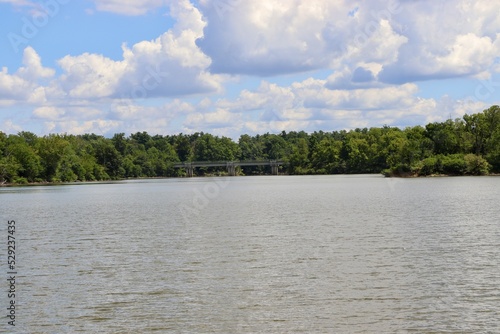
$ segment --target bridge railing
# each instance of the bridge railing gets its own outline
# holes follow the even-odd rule
[[[285,161],[275,160],[246,160],[242,161],[197,161],[183,162],[174,164],[174,167],[178,168],[193,167],[224,167],[229,165],[240,166],[264,166],[283,165]]]

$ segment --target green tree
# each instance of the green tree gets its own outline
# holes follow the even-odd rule
[[[140,145],[144,145],[146,148],[146,144],[151,140],[151,137],[147,132],[143,131],[144,132],[139,132],[130,135],[130,139]]]
[[[334,139],[333,137],[327,137],[325,136],[315,145],[314,150],[311,156],[312,164],[315,173],[324,174],[331,174],[342,173],[345,169],[341,158],[342,142]]]
[[[17,172],[18,176],[26,179],[27,181],[32,182],[40,176],[38,175],[42,172],[42,168],[40,158],[36,153],[33,147],[29,146],[25,138],[20,136],[10,135],[7,141],[7,146],[3,149],[6,151],[7,155],[11,155],[20,165],[20,166]],[[33,146],[36,144],[36,140],[32,141]]]
[[[117,133],[119,134],[114,134],[114,135],[111,140],[116,150],[124,157],[127,153],[128,141],[124,133]]]
[[[465,122],[473,140],[473,148],[472,153],[486,157],[486,159],[491,165],[493,171],[498,172],[500,171],[500,107],[496,105],[483,111],[482,113],[470,115],[464,115]]]
[[[91,141],[93,154],[98,164],[103,167],[104,174],[101,170],[97,169],[99,175],[98,179],[107,175],[111,178],[115,179],[124,177],[125,171],[121,165],[122,163],[122,157],[115,147],[111,141],[106,139],[103,136]]]
[[[188,136],[181,133],[181,134],[175,137],[174,144],[174,148],[178,155],[180,161],[184,162],[187,161],[192,161],[194,156],[193,152],[193,148],[194,144],[193,144]]]
[[[369,171],[369,164],[370,160],[369,156],[370,150],[370,146],[364,136],[358,132],[349,132],[343,143],[341,152],[341,156],[346,164],[346,173],[365,173]]]
[[[22,145],[17,145],[12,148],[12,154],[21,165],[23,167],[20,169],[19,176],[26,178],[28,181],[32,182],[39,178],[41,173],[43,169],[41,163],[40,158],[34,151],[31,147]]]
[[[43,168],[42,175],[45,180],[49,181],[53,181],[56,175],[59,165],[64,153],[65,148],[71,144],[61,136],[59,135],[52,134],[44,137],[39,138],[37,147],[38,153],[41,159],[41,164]]]
[[[464,156],[464,158],[466,165],[466,170],[467,174],[476,175],[485,175],[489,173],[490,167],[489,163],[483,158],[480,156],[472,154],[468,154]]]
[[[241,135],[238,142],[240,153],[239,159],[245,161],[260,160],[264,159],[263,148],[262,142],[258,140],[258,137],[252,137],[247,134],[243,134],[245,135]]]
[[[22,168],[21,164],[12,156],[5,157],[0,157],[0,184],[8,183],[12,183],[17,179],[18,173]]]
[[[196,139],[194,147],[194,159],[197,161],[233,161],[237,159],[240,155],[240,150],[237,144],[230,139],[226,137],[219,138],[210,134],[203,134]]]
[[[282,159],[286,157],[287,147],[288,146],[285,140],[280,136],[272,134],[266,134],[260,137],[263,143],[263,154],[265,159],[278,160]]]
[[[426,126],[426,136],[431,139],[434,144],[434,154],[455,154],[463,152],[460,138],[460,134],[462,125],[461,122],[455,122],[451,120],[447,120],[446,122],[440,123],[431,123]]]
[[[306,174],[310,173],[309,150],[307,139],[303,137],[295,139],[295,143],[292,146],[292,152],[289,158],[289,172],[292,174]]]

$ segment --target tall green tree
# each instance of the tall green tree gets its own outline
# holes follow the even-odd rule
[[[309,147],[307,139],[303,137],[298,137],[293,140],[293,142],[290,156],[288,160],[289,162],[289,172],[293,174],[310,174]]]
[[[455,122],[451,120],[446,121],[441,123],[437,122],[426,125],[426,136],[431,139],[434,145],[434,154],[452,154],[463,153],[462,148],[460,134],[462,127],[461,122]]]
[[[325,137],[320,140],[318,144],[316,145],[311,157],[311,162],[313,170],[317,173],[322,174],[333,174],[342,173],[345,169],[345,165],[341,158],[342,142],[331,137]]]
[[[41,163],[43,168],[42,175],[43,179],[50,181],[54,181],[60,163],[65,151],[65,148],[71,144],[60,135],[52,134],[38,139],[37,147],[38,153],[41,159]]]
[[[104,138],[105,137],[100,137],[96,139],[91,141],[92,151],[97,163],[103,167],[105,174],[98,177],[99,178],[106,178],[106,175],[113,179],[124,177],[125,171],[122,166],[122,157],[115,147],[111,141]],[[102,171],[99,171],[99,174],[102,174]]]

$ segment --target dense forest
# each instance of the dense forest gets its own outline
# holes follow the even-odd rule
[[[350,131],[316,132],[310,134],[303,132],[283,132],[279,134],[241,135],[237,143],[229,138],[203,133],[152,136],[145,132],[138,132],[127,137],[123,132],[108,138],[93,134],[76,135],[66,134],[53,134],[41,137],[29,132],[21,132],[16,135],[10,135],[0,132],[0,184],[12,183],[88,181],[146,177],[164,177],[185,176],[183,168],[173,168],[174,163],[188,161],[282,160],[287,163],[280,167],[283,174],[326,174],[383,173],[389,176],[423,176],[439,174],[454,175],[481,175],[500,172],[500,106],[493,106],[480,113],[462,116],[464,118],[402,129],[393,127],[355,129]],[[269,173],[268,167],[241,167],[240,174],[248,175]],[[198,175],[225,174],[224,168],[206,168],[195,170]]]

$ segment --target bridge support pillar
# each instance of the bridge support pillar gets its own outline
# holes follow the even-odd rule
[[[279,166],[277,162],[276,161],[272,161],[270,162],[271,168],[271,174],[274,175],[278,175],[279,173],[279,168],[278,168]]]
[[[187,177],[193,177],[194,173],[194,167],[190,164],[186,164],[185,169],[186,169],[186,173]]]
[[[228,162],[227,165],[228,175],[231,176],[236,176],[236,167],[234,163],[235,162]]]

